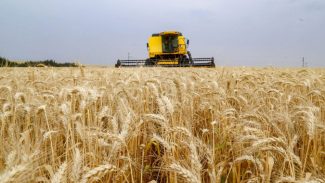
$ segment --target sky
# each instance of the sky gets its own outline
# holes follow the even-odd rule
[[[0,0],[0,56],[13,60],[36,60],[53,59],[59,62],[73,62],[77,61],[83,64],[108,65],[114,65],[117,59],[127,59],[129,54],[131,59],[144,59],[148,57],[146,46],[147,40],[151,34],[169,30],[181,31],[190,41],[189,49],[194,57],[214,57],[217,65],[224,66],[270,66],[291,67],[302,66],[302,56],[310,67],[325,67],[325,0],[127,0],[7,0]]]

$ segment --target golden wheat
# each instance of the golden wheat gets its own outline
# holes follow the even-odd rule
[[[196,68],[136,68],[132,69],[98,68],[83,68],[2,68],[0,75],[0,182],[171,182],[303,182],[325,182],[325,69],[265,68],[237,68],[225,67],[212,69]]]

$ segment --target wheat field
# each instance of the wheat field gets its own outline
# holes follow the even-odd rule
[[[325,182],[325,69],[218,67],[213,69],[199,68],[21,68],[2,68],[0,74],[0,182],[77,182],[113,182],[144,183],[166,182],[170,183],[247,182]]]

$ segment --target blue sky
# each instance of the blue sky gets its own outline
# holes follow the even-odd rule
[[[179,30],[190,40],[190,47],[193,57],[210,57],[214,56],[218,65],[229,66],[300,66],[303,56],[310,67],[325,67],[325,0],[319,0],[199,0],[135,0],[131,1],[123,0],[115,1],[107,0],[0,0],[0,56],[15,60],[32,60],[53,59],[64,62],[78,61],[84,64],[113,65],[118,58],[123,59],[127,58],[129,52],[132,59],[142,59],[147,57],[146,43],[149,36],[153,33],[168,30]]]

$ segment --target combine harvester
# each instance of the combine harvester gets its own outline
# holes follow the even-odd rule
[[[156,34],[152,34],[147,44],[147,48],[149,53],[149,58],[142,60],[118,60],[114,67],[153,67],[157,66],[166,67],[215,67],[214,58],[192,58],[191,53],[187,50],[189,45],[189,40],[184,37],[181,32],[173,31],[167,31]]]

